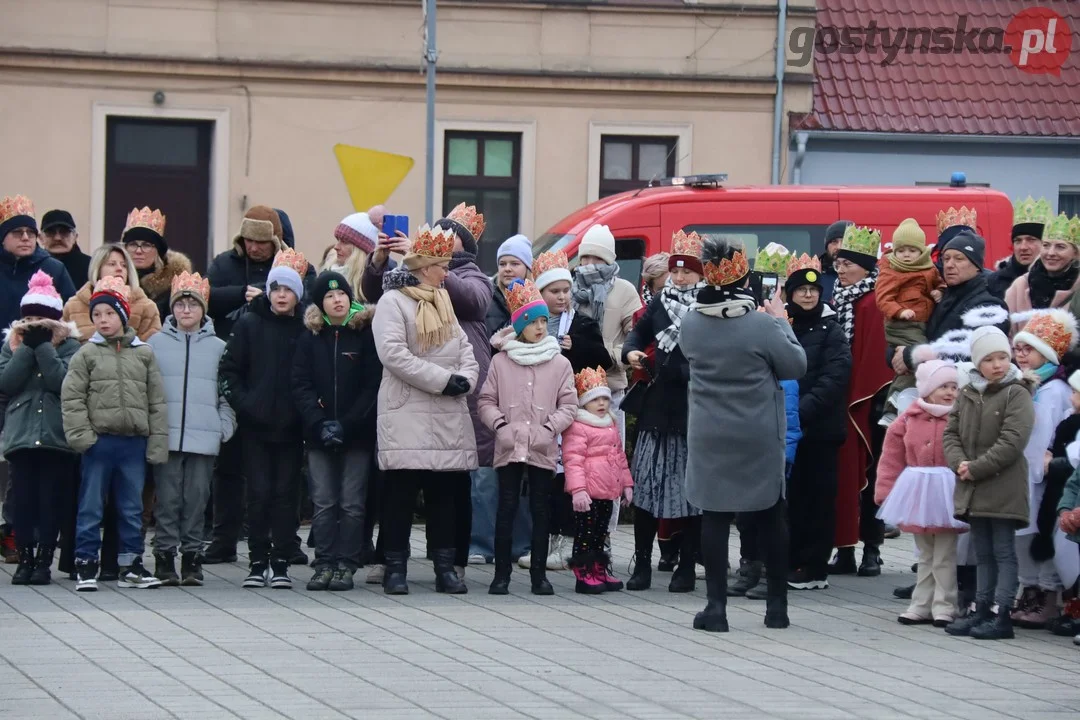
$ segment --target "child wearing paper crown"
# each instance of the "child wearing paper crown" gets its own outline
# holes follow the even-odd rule
[[[954,518],[953,496],[955,487],[955,474],[946,465],[942,436],[958,390],[958,375],[956,366],[944,360],[931,360],[920,365],[915,373],[919,398],[888,427],[878,465],[875,488],[875,503],[881,506],[878,518],[914,534],[920,555],[918,580],[908,609],[897,618],[901,624],[933,624],[937,627],[946,627],[955,618],[957,599],[957,533],[966,531],[968,525]]]
[[[1072,414],[1071,389],[1065,381],[1061,360],[1076,345],[1077,333],[1076,320],[1068,311],[1056,309],[1034,312],[1023,329],[1013,337],[1013,347],[1017,365],[1023,371],[1033,373],[1040,382],[1035,395],[1035,421],[1025,452],[1028,465],[1029,520],[1027,526],[1016,533],[1016,548],[1020,581],[1024,590],[1012,616],[1013,622],[1023,627],[1042,627],[1058,614],[1058,597],[1064,588],[1052,558],[1052,535],[1039,532],[1038,515],[1046,489],[1046,455],[1053,443],[1053,435],[1059,424]]]
[[[210,285],[199,273],[182,272],[172,278],[170,285],[169,310],[161,331],[148,340],[164,379],[169,421],[169,460],[155,472],[156,498],[155,515],[157,523],[154,541],[155,577],[166,586],[198,586],[203,584],[201,555],[204,535],[205,512],[210,496],[213,470],[221,445],[232,437],[236,428],[236,418],[233,410],[219,390],[219,364],[227,343],[216,336],[214,325],[207,315]],[[178,553],[181,557],[180,575],[176,571],[175,560]]]
[[[533,595],[552,595],[554,590],[546,578],[550,499],[558,452],[558,436],[573,423],[576,404],[571,364],[563,355],[558,341],[548,333],[549,309],[532,281],[515,279],[509,286],[506,294],[512,325],[492,336],[491,345],[500,351],[494,358],[478,399],[477,408],[481,422],[495,433],[494,466],[498,472],[499,496],[495,533],[495,571],[489,594],[506,595],[510,581],[512,532],[522,490],[527,486],[533,523],[532,530],[530,571]]]
[[[576,593],[595,594],[622,589],[623,584],[608,573],[608,558],[605,552],[605,539],[614,502],[620,500],[625,507],[633,501],[633,482],[620,436],[611,413],[611,392],[607,384],[606,372],[601,368],[584,370],[575,376],[578,404],[576,419],[563,435],[563,460],[566,478],[566,492],[572,496],[576,527],[571,563],[576,579]]]
[[[950,414],[943,435],[945,458],[957,477],[954,495],[954,516],[969,523],[976,553],[978,586],[975,612],[946,626],[947,634],[982,639],[1002,639],[1014,637],[1010,615],[1018,584],[1015,533],[1029,522],[1028,463],[1024,454],[1035,420],[1033,397],[1034,386],[1010,360],[1011,347],[1007,336],[997,327],[983,326],[971,333],[970,354],[973,366]]]
[[[65,438],[60,403],[61,387],[71,359],[79,349],[78,332],[74,324],[61,322],[62,301],[50,275],[39,270],[30,278],[28,290],[20,302],[21,319],[14,321],[5,332],[0,358],[0,392],[7,396],[2,451],[10,466],[11,489],[10,500],[14,505],[16,541],[20,563],[12,577],[12,585],[45,585],[51,582],[50,569],[58,536],[61,507],[69,505],[75,458]]]
[[[129,323],[128,284],[115,276],[99,280],[89,303],[95,333],[72,359],[61,392],[64,433],[71,448],[83,454],[75,542],[77,592],[97,590],[98,555],[101,545],[101,525],[105,499],[111,494],[115,502],[119,540],[117,559],[119,588],[152,588],[161,582],[143,568],[142,497],[146,464],[159,465],[168,461],[168,412],[163,380],[151,347],[137,338]]]

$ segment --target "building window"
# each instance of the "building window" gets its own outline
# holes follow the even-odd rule
[[[678,137],[603,135],[601,139],[601,168],[599,197],[605,197],[622,192],[638,189],[647,185],[650,180],[672,177],[676,174]]]
[[[1057,205],[1059,213],[1064,213],[1071,217],[1076,215],[1080,215],[1080,186],[1063,186],[1059,188],[1058,202]]]
[[[497,264],[496,251],[503,240],[518,232],[520,203],[521,133],[446,131],[445,136],[443,190],[444,215],[462,202],[475,206],[485,217],[486,229],[479,246],[478,263],[486,272],[494,272]]]

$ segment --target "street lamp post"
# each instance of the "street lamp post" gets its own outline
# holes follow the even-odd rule
[[[426,205],[425,210],[426,222],[430,225],[434,219],[435,128],[436,66],[437,57],[436,42],[436,0],[425,0],[424,5],[426,17],[425,50],[426,96]]]

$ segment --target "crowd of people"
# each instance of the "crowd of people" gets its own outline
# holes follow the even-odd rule
[[[476,263],[485,217],[464,203],[414,236],[382,233],[382,207],[344,217],[317,268],[296,249],[288,214],[265,205],[248,208],[230,249],[214,258],[204,278],[167,241],[165,214],[149,208],[131,210],[121,237],[85,255],[71,213],[53,209],[38,221],[29,198],[0,199],[0,312],[8,328],[0,357],[4,462],[3,547],[16,584],[47,585],[58,545],[58,570],[87,592],[110,580],[125,588],[204,584],[203,564],[237,562],[237,543],[248,538],[247,588],[292,588],[290,566],[309,563],[298,534],[302,503],[310,501],[311,591],[349,591],[360,568],[388,594],[408,595],[411,528],[421,511],[438,593],[465,594],[467,565],[495,563],[490,595],[509,594],[514,564],[528,571],[532,594],[552,595],[547,573],[571,569],[579,594],[650,590],[655,573],[670,573],[669,592],[690,593],[704,577],[706,606],[693,620],[694,628],[725,633],[729,596],[764,599],[766,627],[788,627],[788,590],[827,590],[829,575],[879,576],[884,537],[913,534],[918,581],[895,593],[911,600],[899,623],[941,626],[950,634],[989,639],[1014,637],[1013,624],[1080,636],[1075,584],[1080,571],[1080,370],[1075,313],[1080,311],[1080,219],[1054,215],[1045,200],[1016,203],[1012,255],[989,272],[974,210],[942,210],[934,243],[911,218],[890,235],[842,219],[827,228],[822,256],[796,255],[779,245],[749,249],[734,237],[675,232],[670,251],[644,259],[640,289],[621,277],[613,233],[601,224],[584,233],[573,269],[562,251],[540,253],[520,234],[501,242],[492,279]],[[625,586],[613,570],[609,545],[622,508],[633,515],[634,559]],[[758,271],[779,276],[776,294],[754,291],[751,251]],[[727,550],[733,523],[739,535],[740,562],[731,568]],[[147,531],[152,532],[153,572],[142,565]]]

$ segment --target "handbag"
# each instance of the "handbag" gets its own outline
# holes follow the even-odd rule
[[[628,389],[619,407],[622,412],[637,416],[640,414],[643,409],[645,396],[648,388],[652,385],[655,380],[654,370],[651,366],[651,360],[647,358],[642,362],[642,366],[649,380],[638,380]]]

